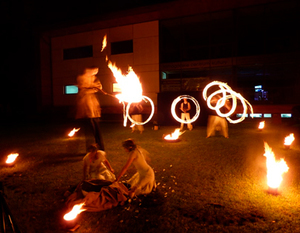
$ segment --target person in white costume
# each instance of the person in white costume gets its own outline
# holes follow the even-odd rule
[[[153,169],[147,164],[145,157],[147,152],[142,148],[136,145],[132,139],[127,139],[121,144],[128,153],[129,157],[126,163],[117,177],[116,181],[118,182],[119,180],[125,173],[132,163],[137,171],[130,179],[125,182],[131,185],[129,195],[131,198],[136,195],[147,194],[151,193],[156,187],[155,177]]]
[[[107,180],[112,182],[115,181],[114,169],[111,166],[109,162],[106,157],[106,152],[101,150],[98,150],[98,146],[97,144],[93,144],[89,146],[88,151],[89,151],[85,156],[83,159],[83,180],[96,179]]]

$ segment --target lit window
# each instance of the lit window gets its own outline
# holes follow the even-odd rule
[[[267,113],[263,114],[263,117],[266,118],[271,118],[272,116],[272,114],[270,113]]]
[[[290,113],[282,113],[281,116],[281,118],[291,118],[292,116],[292,114]]]
[[[78,87],[75,85],[66,85],[64,89],[64,94],[68,94],[66,95],[71,94],[77,94],[78,92]]]
[[[250,114],[250,117],[257,118],[262,118],[262,113],[253,113],[255,114]]]

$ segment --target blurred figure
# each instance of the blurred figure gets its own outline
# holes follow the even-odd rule
[[[181,119],[185,121],[189,121],[190,119],[190,115],[189,110],[190,112],[191,107],[190,103],[187,100],[187,98],[183,98],[183,102],[181,103],[180,110],[182,111],[181,115]],[[190,123],[188,123],[187,126],[189,130],[192,130],[193,128],[192,124]],[[182,131],[184,127],[184,123],[181,123],[181,125],[180,130]]]
[[[130,111],[131,117],[132,119],[137,122],[142,122],[142,116],[143,106],[139,103],[133,103],[132,102]],[[144,126],[143,125],[139,125],[135,124],[132,128],[132,132],[136,131],[136,130],[140,132],[142,134],[144,130]]]
[[[130,179],[126,182],[131,185],[130,192],[129,190],[129,195],[131,198],[136,195],[147,194],[151,193],[156,187],[155,177],[153,169],[150,167],[146,161],[146,157],[147,151],[140,147],[136,145],[132,139],[128,139],[121,143],[127,153],[128,151],[128,159],[126,163],[117,177],[116,181],[118,182],[121,177],[123,176],[132,163],[137,171]]]
[[[99,150],[105,151],[103,140],[100,127],[100,122],[101,112],[100,103],[96,95],[96,93],[100,92],[106,95],[108,94],[102,90],[102,86],[101,82],[97,79],[96,75],[98,72],[98,67],[94,67],[90,68],[87,68],[82,75],[77,76],[77,83],[79,91],[77,98],[77,108],[76,119],[86,119],[85,125],[89,125],[92,130],[95,142],[99,145]],[[86,132],[87,148],[90,143],[88,143],[88,138],[87,127],[84,127]]]
[[[114,171],[106,157],[106,152],[102,151],[103,150],[98,150],[98,146],[97,144],[93,144],[88,147],[88,152],[83,159],[83,180],[98,179],[105,180],[113,182],[116,178],[115,179]]]
[[[228,124],[226,118],[222,117],[221,117],[217,114],[215,110],[211,110],[210,108],[209,113],[207,127],[207,138],[213,136],[215,136],[215,133],[218,132],[226,138],[229,138],[228,133]],[[211,100],[211,104],[212,106],[216,105],[218,101],[221,97],[220,95],[215,95]],[[230,110],[230,104],[228,100],[227,99],[223,108],[225,108],[228,110]]]

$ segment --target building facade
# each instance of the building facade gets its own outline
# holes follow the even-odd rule
[[[113,94],[115,80],[107,65],[106,57],[125,72],[130,65],[139,77],[143,87],[143,93],[152,99],[157,109],[158,116],[167,116],[160,119],[163,123],[171,120],[169,106],[173,98],[181,94],[191,94],[201,102],[201,93],[206,84],[215,80],[228,83],[234,90],[240,93],[254,106],[254,110],[264,114],[278,114],[291,113],[294,106],[299,104],[300,94],[298,90],[300,86],[299,54],[300,44],[300,31],[297,26],[300,16],[300,8],[299,1],[292,0],[288,1],[265,0],[244,2],[230,0],[222,1],[188,1],[179,0],[130,10],[107,15],[90,23],[70,26],[45,32],[41,38],[41,106],[74,106],[76,99],[76,94],[66,94],[66,87],[76,85],[76,78],[86,67],[93,66],[99,67],[99,78],[103,85],[104,90]],[[119,113],[122,108],[118,100],[109,96],[101,96],[101,104],[104,111]],[[107,35],[108,44],[106,49],[101,53],[103,35]]]

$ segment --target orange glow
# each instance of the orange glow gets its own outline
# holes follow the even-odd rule
[[[7,156],[6,164],[7,163],[8,164],[12,164],[16,159],[19,155],[18,153],[11,153],[11,154]]]
[[[265,126],[265,121],[261,121],[259,124],[258,129],[263,129]]]
[[[121,90],[121,93],[116,95],[116,96],[120,101],[121,102],[128,102],[126,103],[134,102],[138,102],[142,101],[142,87],[139,78],[133,70],[131,66],[130,68],[129,66],[127,74],[123,75],[121,69],[119,68],[114,64],[110,61],[108,61],[108,66],[112,72]]]
[[[284,145],[289,146],[290,146],[295,139],[294,135],[292,132],[289,136],[285,137],[284,144]]]
[[[279,187],[283,179],[282,177],[283,173],[286,173],[289,169],[289,168],[283,158],[282,158],[278,161],[276,161],[275,156],[272,150],[266,142],[264,142],[265,152],[264,156],[266,157],[267,175],[267,183],[269,187],[275,189]]]
[[[81,129],[79,128],[75,129],[74,127],[72,131],[69,131],[71,132],[67,135],[70,137],[73,137],[75,133],[79,131]]]
[[[65,214],[63,218],[68,221],[74,220],[77,216],[79,214],[84,211],[86,210],[81,207],[85,204],[83,203],[80,204],[74,205],[72,209],[69,213]]]
[[[102,42],[102,47],[101,52],[106,48],[107,44],[107,36],[105,35]]]
[[[178,127],[174,132],[165,136],[164,139],[169,140],[177,140],[181,134],[185,133],[184,132],[180,132],[180,130]]]

